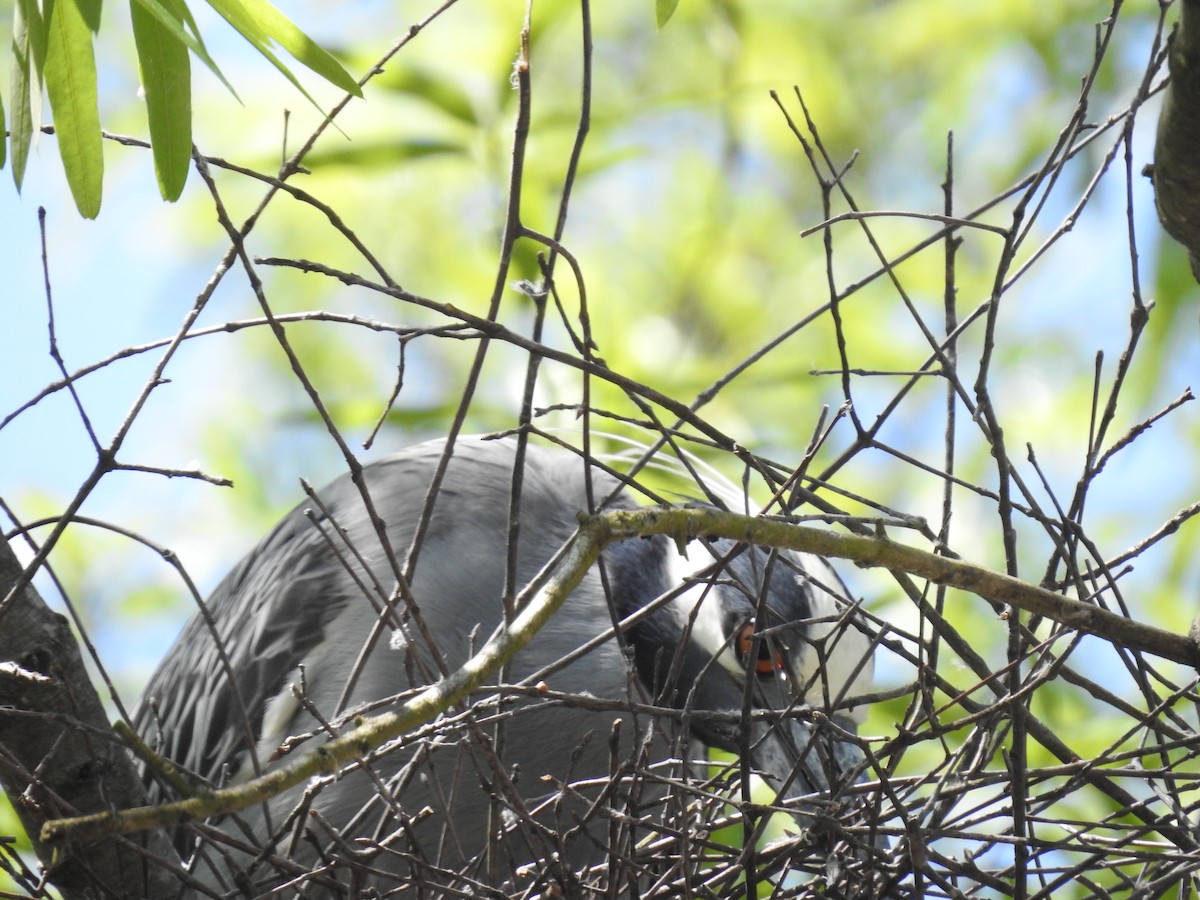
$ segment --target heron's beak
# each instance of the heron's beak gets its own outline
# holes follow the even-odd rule
[[[783,713],[779,718],[759,718],[752,723],[749,738],[749,757],[754,769],[763,774],[784,799],[793,799],[813,794],[834,791],[860,780],[865,758],[859,746],[843,737],[844,732],[856,732],[855,723],[843,716],[808,719],[799,712]]]
[[[744,734],[736,721],[695,720],[693,726],[699,738],[709,745],[743,756],[756,773],[761,774],[784,801],[796,800],[810,795],[836,793],[848,785],[862,780],[865,758],[861,748],[848,737],[856,732],[856,724],[846,715],[812,715],[807,708],[788,709],[785,703],[768,703],[765,697],[757,697],[749,728]],[[705,674],[693,699],[696,709],[735,712],[743,709],[745,686],[724,670],[714,669]],[[802,826],[812,822],[802,803],[795,804],[795,816]],[[764,715],[763,709],[781,709],[777,714]]]

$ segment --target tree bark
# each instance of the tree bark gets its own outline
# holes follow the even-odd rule
[[[1182,0],[1179,20],[1169,42],[1168,63],[1171,81],[1166,89],[1158,125],[1154,161],[1152,172],[1158,215],[1166,231],[1186,248],[1194,277],[1200,282],[1200,0]]]
[[[146,797],[132,758],[113,731],[98,694],[93,687],[67,619],[47,607],[31,584],[12,591],[23,579],[23,567],[6,541],[0,541],[0,781],[26,830],[50,880],[67,900],[169,898],[182,896],[179,859],[167,835],[157,830],[130,838],[108,837],[84,843],[48,844],[40,838],[43,822],[68,815],[145,805]]]

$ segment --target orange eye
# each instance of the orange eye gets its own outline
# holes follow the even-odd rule
[[[761,637],[758,642],[758,651],[752,665],[754,672],[761,677],[772,676],[784,669],[784,661],[782,653],[773,647],[771,641]],[[740,662],[744,665],[748,665],[754,644],[755,629],[753,621],[748,621],[739,628],[734,641],[735,651]]]

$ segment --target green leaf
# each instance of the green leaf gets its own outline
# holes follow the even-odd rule
[[[661,28],[666,25],[676,10],[679,0],[655,0],[656,8],[656,19],[658,27]]]
[[[10,71],[10,102],[12,113],[10,137],[13,180],[19,192],[22,185],[36,120],[40,115],[41,85],[40,73],[45,44],[44,21],[36,4],[31,0],[19,0],[14,5],[12,33],[12,57]],[[34,115],[34,103],[39,107],[39,116]]]
[[[44,7],[47,30],[46,54],[44,76],[58,139],[60,154],[72,194],[80,214],[93,219],[99,212],[102,197],[103,151],[97,100],[97,83],[91,32],[78,0],[46,0]]]
[[[7,134],[5,112],[2,96],[0,96],[0,134]],[[7,141],[0,140],[0,168],[2,168],[6,162]]]
[[[146,103],[156,175],[161,196],[168,201],[178,200],[189,172],[191,153],[191,85],[188,47],[143,6],[134,0],[131,4],[132,22]],[[173,5],[181,5],[178,0],[167,0]]]
[[[336,59],[315,43],[267,0],[208,0],[210,6],[222,16],[290,81],[308,97],[293,75],[272,53],[268,42],[273,41],[282,47],[298,61],[336,86],[356,96],[361,96],[361,89]]]
[[[210,56],[200,34],[199,29],[186,5],[176,0],[133,0],[142,10],[152,16],[178,41],[182,43],[195,54],[236,98],[236,91]]]
[[[79,11],[90,32],[94,35],[98,33],[100,24],[102,5],[102,0],[77,0]]]
[[[37,76],[39,89],[43,82],[43,73],[46,55],[47,27],[46,19],[37,0],[17,0],[16,4],[19,8],[15,13],[20,16],[22,28],[28,31],[28,46]]]

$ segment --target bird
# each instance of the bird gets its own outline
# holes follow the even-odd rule
[[[872,635],[833,568],[821,557],[716,539],[682,542],[661,536],[611,543],[556,614],[487,689],[332,776],[319,777],[233,815],[179,827],[175,839],[194,876],[210,896],[374,897],[411,887],[420,896],[582,895],[581,886],[617,877],[614,863],[663,846],[680,858],[706,844],[696,805],[716,816],[727,808],[706,767],[694,764],[698,745],[742,755],[736,772],[752,772],[797,805],[797,822],[811,824],[818,814],[799,797],[835,793],[864,778],[864,754],[853,738],[866,706],[847,706],[870,687]],[[134,726],[149,746],[202,788],[241,784],[420,690],[461,666],[505,619],[505,595],[530,582],[575,533],[581,512],[638,508],[637,494],[611,470],[573,450],[504,438],[464,437],[420,443],[362,467],[360,479],[345,474],[292,509],[224,579],[185,627],[148,683],[133,713]],[[143,773],[152,802],[176,799],[173,790],[150,764]],[[519,467],[519,503],[512,502]]]

